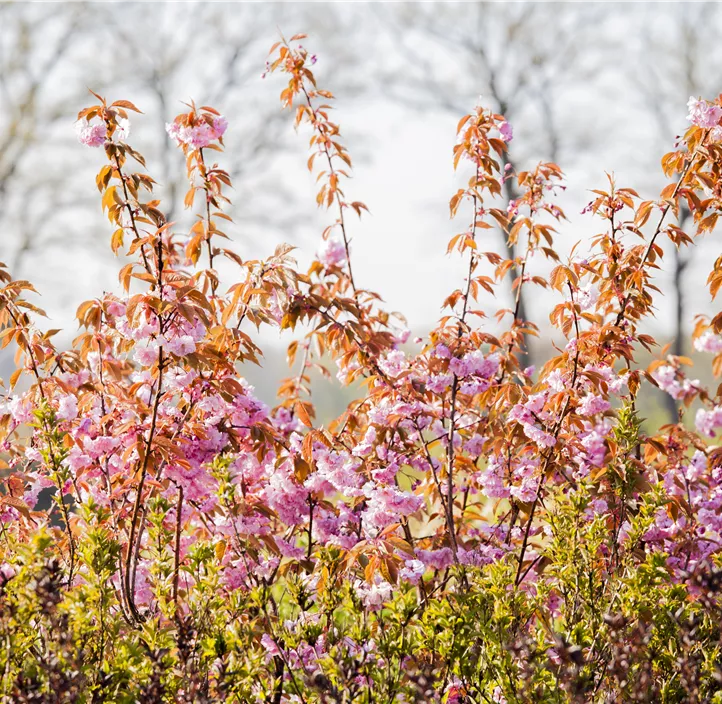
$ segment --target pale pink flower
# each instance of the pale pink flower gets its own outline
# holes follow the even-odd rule
[[[612,405],[600,395],[590,393],[583,398],[578,408],[580,415],[589,416],[608,410]]]
[[[166,124],[166,131],[179,147],[184,144],[192,147],[195,149],[200,149],[205,147],[215,140],[220,139],[226,131],[228,124],[227,120],[222,116],[217,116],[212,119],[212,124],[203,121],[194,126],[183,126],[176,122]]]
[[[32,406],[29,400],[21,396],[14,396],[7,402],[6,407],[15,422],[19,424],[23,423],[27,423],[33,420]]]
[[[408,364],[405,353],[401,350],[392,350],[382,359],[378,363],[381,370],[390,377],[395,378],[408,368]]]
[[[424,563],[417,559],[405,560],[405,566],[399,572],[399,578],[415,585],[419,583],[426,569]]]
[[[129,119],[125,118],[117,118],[116,121],[117,125],[115,130],[113,136],[115,140],[121,142],[125,142],[129,136],[130,128],[130,123]]]
[[[512,141],[513,137],[513,129],[510,123],[504,121],[499,127],[501,138],[504,142],[508,143]]]
[[[722,426],[722,406],[717,406],[709,411],[702,409],[698,409],[695,419],[695,424],[698,431],[709,437],[714,437],[716,428]]]
[[[717,335],[710,329],[708,329],[700,336],[694,340],[694,346],[696,351],[716,354],[722,351],[722,335]]]
[[[59,420],[70,421],[74,420],[78,416],[77,399],[73,394],[69,394],[60,398],[56,415]]]
[[[79,120],[75,123],[75,127],[78,139],[82,144],[91,147],[98,147],[103,146],[106,140],[107,130],[105,123],[101,119],[96,117],[89,121],[83,118]]]
[[[203,122],[191,128],[185,128],[184,139],[185,143],[197,149],[199,149],[207,146],[217,137],[212,126],[205,122]]]
[[[722,108],[716,105],[708,103],[709,102],[691,97],[687,104],[689,111],[687,119],[698,127],[705,128],[713,128],[717,126],[722,116]]]
[[[318,254],[319,260],[325,267],[329,268],[334,266],[338,266],[346,261],[347,257],[344,242],[337,238],[329,238],[323,242]]]
[[[415,552],[417,557],[426,567],[439,570],[445,570],[453,564],[453,551],[449,548],[442,548],[438,550],[425,550],[417,548]]]
[[[0,563],[0,576],[4,585],[6,583],[16,575],[17,571],[15,567],[11,564],[6,562]]]
[[[576,293],[576,301],[582,311],[589,310],[595,306],[599,297],[599,290],[594,284],[590,283],[585,286],[578,289]]]
[[[507,704],[507,699],[503,694],[502,687],[496,686],[493,692],[492,697],[492,701],[496,704]]]
[[[281,650],[272,638],[266,633],[262,636],[261,640],[261,644],[270,656],[277,656],[281,654]]]
[[[217,140],[222,137],[226,131],[228,126],[228,122],[226,118],[222,116],[218,116],[213,118],[213,131]]]

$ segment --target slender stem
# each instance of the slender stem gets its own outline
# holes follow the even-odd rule
[[[131,519],[131,524],[126,559],[126,596],[131,611],[137,620],[141,620],[134,602],[134,595],[132,591],[131,577],[133,570],[132,566],[133,558],[133,550],[136,537],[138,519],[142,504],[142,495],[147,473],[157,422],[158,410],[162,393],[163,363],[163,350],[161,346],[159,350],[158,373],[158,381],[152,413],[151,425],[148,438],[146,442],[145,449],[138,486],[136,492],[136,498]]]
[[[177,618],[179,613],[178,602],[179,575],[180,561],[180,548],[182,521],[183,495],[184,497],[183,487],[178,485],[178,499],[176,507],[175,543],[174,554],[173,592],[173,600],[176,618]]]
[[[209,262],[209,269],[212,270],[214,263],[214,254],[211,241],[212,237],[212,226],[210,206],[212,193],[208,176],[208,171],[205,162],[202,147],[199,150],[199,158],[200,172],[203,179],[203,186],[205,195],[206,215],[206,240]],[[212,293],[215,297],[218,282],[214,275],[211,276],[211,283]]]
[[[131,225],[135,239],[140,239],[140,233],[135,218],[134,210],[130,204],[130,196],[117,152],[115,156],[116,169],[121,182],[125,199],[125,206],[129,214]],[[152,275],[152,271],[145,250],[145,245],[141,245],[141,254],[144,266],[147,272]]]
[[[307,556],[307,560],[311,558],[313,547],[313,540],[312,536],[313,526],[313,517],[315,504],[310,494],[309,495],[307,500],[309,505],[309,518],[308,535]]]
[[[330,176],[337,180],[338,175],[333,164],[331,155],[328,146],[328,138],[319,120],[306,87],[302,83],[301,88],[312,116],[312,123],[319,134],[322,141],[322,148],[327,160]],[[358,292],[355,283],[353,274],[350,254],[349,241],[346,229],[343,208],[343,203],[337,194],[335,199],[337,203],[339,212],[339,223],[344,243],[350,284],[357,304],[358,306]]]
[[[638,267],[638,272],[644,267],[651,253],[656,240],[660,233],[664,222],[668,213],[673,205],[669,201],[662,211],[662,212],[652,237],[650,240]],[[707,130],[699,146],[695,151],[683,171],[669,199],[671,202],[675,199],[684,181],[692,166],[699,156],[700,150],[704,145],[710,130]],[[632,296],[632,291],[629,291],[621,303],[620,309],[615,322],[616,327],[620,325],[625,315],[626,308]]]
[[[454,484],[454,466],[455,456],[454,439],[456,428],[457,397],[459,386],[459,377],[454,372],[451,391],[448,436],[447,434],[447,487],[446,518],[450,541],[454,555],[454,559],[458,562],[458,549],[454,518],[454,500],[453,496]],[[463,309],[458,321],[457,342],[461,340],[464,329],[471,289],[472,276],[476,265],[475,250],[472,249],[469,261],[466,289],[463,295]],[[476,190],[480,177],[480,168],[477,163],[476,174],[472,195],[473,209],[473,222],[471,232],[472,239],[476,241],[476,230],[477,214],[479,197]]]
[[[519,585],[527,572],[522,573],[524,557],[527,549],[535,511],[540,500],[544,481],[554,452],[554,446],[552,446],[544,457],[534,498],[526,524],[520,553],[515,581],[515,587]],[[572,306],[574,317],[577,344],[575,354],[570,392],[574,390],[578,376],[579,352],[578,345],[579,329],[571,284],[569,285],[572,296]],[[558,421],[552,434],[556,442],[564,420],[568,412],[570,404],[570,395],[567,395],[566,400]]]

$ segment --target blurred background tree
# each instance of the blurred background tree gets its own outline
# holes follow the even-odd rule
[[[10,263],[14,274],[34,279],[56,326],[73,330],[72,317],[79,302],[115,285],[115,268],[107,245],[110,232],[93,193],[97,159],[77,144],[72,122],[89,89],[134,101],[145,113],[134,120],[130,139],[146,156],[167,213],[181,232],[189,221],[178,199],[185,186],[177,179],[179,155],[165,135],[165,125],[188,99],[218,107],[230,120],[225,160],[235,182],[230,233],[244,257],[266,256],[280,240],[298,245],[300,262],[318,243],[325,215],[312,212],[313,183],[304,170],[305,140],[297,140],[277,105],[275,88],[261,81],[267,50],[279,33],[308,32],[308,44],[319,56],[318,74],[339,99],[339,120],[355,164],[353,194],[368,204],[373,215],[352,230],[355,263],[363,286],[380,291],[391,307],[407,313],[414,334],[422,334],[438,316],[443,296],[463,274],[442,252],[449,233],[462,225],[448,222],[448,198],[464,177],[453,173],[450,159],[456,121],[478,101],[505,114],[516,131],[509,158],[515,171],[532,167],[540,159],[556,160],[568,174],[570,186],[559,202],[571,220],[561,231],[562,251],[596,233],[598,225],[578,214],[589,199],[586,190],[606,183],[603,168],[616,172],[618,183],[652,195],[663,181],[658,160],[686,128],[685,105],[689,95],[716,96],[722,88],[714,67],[722,21],[717,3],[626,4],[622,3],[262,3],[0,3],[0,259]],[[706,275],[704,257],[669,247],[659,286],[670,295],[660,299],[653,333],[680,354],[694,314],[711,308],[706,297],[691,298],[691,283]],[[283,340],[268,340],[264,375],[250,373],[265,398],[272,400],[276,380],[283,375]],[[539,359],[553,342],[543,327],[547,298],[523,301],[522,315],[540,324]],[[497,300],[488,298],[489,312],[509,304],[508,282]],[[6,376],[9,359],[0,356],[0,376]],[[508,180],[506,197],[515,198],[514,181]],[[25,207],[32,191],[34,208]],[[500,247],[498,236],[488,249]]]

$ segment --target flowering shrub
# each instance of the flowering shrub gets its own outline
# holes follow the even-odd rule
[[[231,180],[220,164],[227,121],[214,108],[191,105],[166,128],[186,159],[189,188],[184,204],[198,214],[189,233],[179,233],[166,220],[141,156],[127,143],[132,103],[100,101],[78,114],[78,140],[106,154],[96,180],[112,228],[111,247],[135,258],[120,270],[121,295],[107,294],[78,307],[79,333],[70,350],[59,350],[34,321],[42,312],[24,298],[33,286],[0,271],[1,345],[17,347],[18,360],[0,411],[3,460],[0,557],[0,657],[3,698],[15,702],[617,702],[722,702],[722,450],[712,443],[722,425],[722,398],[683,371],[691,360],[667,355],[641,370],[634,357],[656,343],[639,328],[652,309],[664,237],[683,247],[694,241],[673,219],[683,203],[693,212],[698,234],[713,230],[722,207],[721,101],[690,100],[690,128],[661,165],[672,181],[654,201],[610,182],[587,207],[598,228],[588,256],[563,259],[554,248],[555,225],[565,216],[554,200],[563,175],[554,163],[516,174],[499,167],[513,134],[504,117],[479,107],[461,119],[452,158],[470,180],[450,198],[451,215],[466,223],[447,247],[466,261],[467,276],[444,302],[444,315],[426,339],[412,341],[401,316],[390,313],[354,276],[348,221],[366,208],[345,194],[351,160],[329,115],[331,93],[317,88],[301,35],[274,45],[268,69],[288,78],[280,99],[311,132],[309,170],[319,173],[318,203],[332,214],[309,271],[299,271],[286,245],[259,262],[241,260],[222,231]],[[261,402],[236,367],[261,357],[251,332],[265,326],[298,332],[287,351],[292,375],[281,383],[273,409]],[[521,353],[537,325],[517,317],[522,287],[551,288],[559,294],[549,319],[566,341],[540,369],[520,368]],[[362,382],[363,394],[326,427],[315,422],[310,373],[334,365],[339,383]],[[680,402],[680,422],[643,433],[635,402],[645,386],[658,386]],[[478,297],[497,285],[516,269],[515,308],[495,314],[506,330],[496,336],[485,330]],[[697,320],[693,344],[711,355],[715,376],[722,372],[721,314]],[[486,230],[501,229],[521,254],[510,261],[485,245]],[[219,279],[215,264],[224,257],[238,269],[230,286]],[[514,178],[523,195],[510,204],[501,199],[503,181]],[[722,285],[722,257],[707,281],[713,298]],[[540,257],[555,262],[550,276],[533,273]]]

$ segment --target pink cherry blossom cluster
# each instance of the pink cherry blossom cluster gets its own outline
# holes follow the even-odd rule
[[[102,146],[106,143],[108,132],[108,125],[99,117],[97,116],[90,119],[82,118],[76,121],[75,125],[78,141],[86,146],[93,147],[98,147]],[[115,141],[122,142],[126,141],[130,132],[130,121],[126,118],[117,118],[113,133],[113,138]]]
[[[347,259],[346,250],[344,243],[340,238],[331,237],[323,242],[319,252],[318,257],[322,264],[328,268],[338,266],[344,263]]]
[[[689,111],[687,118],[692,124],[705,129],[717,128],[722,117],[722,107],[694,97],[690,97],[687,106]]]
[[[184,125],[176,121],[166,124],[166,131],[178,146],[185,145],[194,149],[200,149],[208,146],[214,141],[222,138],[226,131],[228,123],[226,118],[220,115],[211,117],[209,121],[201,121],[194,125]]]

